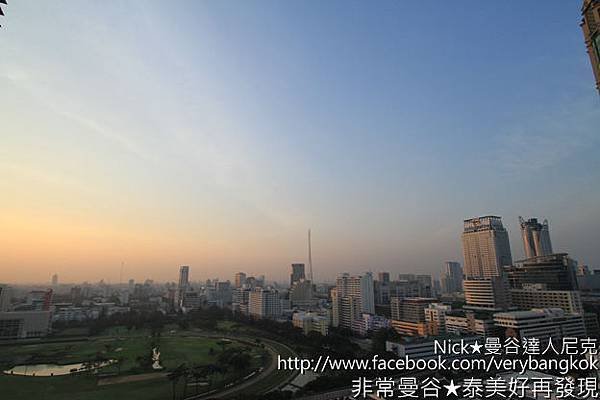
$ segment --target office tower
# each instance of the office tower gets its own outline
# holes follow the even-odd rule
[[[502,223],[501,218],[497,216],[484,216],[465,220],[462,238],[464,261],[464,273],[467,278],[488,278],[500,275],[503,266],[512,265],[512,259],[508,234]]]
[[[388,272],[379,272],[378,275],[378,282],[385,283],[390,283],[390,273]]]
[[[578,290],[578,286],[576,274],[576,262],[565,253],[559,253],[546,256],[541,256],[516,262],[514,265],[506,267],[505,269],[511,289],[521,289],[529,284],[537,284],[542,285],[544,290],[561,290],[565,291]]]
[[[0,285],[0,312],[4,312],[9,310],[11,305],[11,303],[12,291],[10,287],[6,285]]]
[[[128,288],[130,295],[133,293],[135,286],[135,280],[133,279],[129,279],[128,284]]]
[[[389,280],[389,273],[379,273],[379,279],[374,282],[374,287],[375,303],[381,305],[385,305],[389,304],[390,296],[391,283]],[[387,282],[385,277],[380,274],[387,274]]]
[[[398,276],[398,280],[390,282],[390,297],[432,297],[433,293],[433,281],[430,275],[400,274]]]
[[[178,292],[177,301],[177,306],[180,307],[183,305],[184,295],[187,290],[188,290],[189,286],[189,266],[181,266],[179,274]]]
[[[537,219],[533,218],[526,220],[519,216],[519,220],[524,248],[526,258],[549,255],[553,253],[552,248],[549,231],[549,225],[547,220],[544,220],[543,223],[539,223]]]
[[[510,292],[508,281],[504,275],[496,277],[476,279],[468,279],[463,282],[466,304],[464,309],[495,311],[501,311],[509,309],[511,305]]]
[[[59,281],[58,280],[58,276],[57,274],[53,274],[52,279],[52,286],[57,286]]]
[[[557,340],[567,337],[585,337],[586,333],[583,314],[569,314],[561,309],[555,308],[550,309],[535,309],[527,311],[518,311],[498,313],[494,314],[494,320],[496,325],[504,330],[506,336],[514,337],[518,339],[529,338],[536,338],[543,342],[550,340]]]
[[[289,294],[290,302],[292,307],[310,307],[315,305],[315,300],[313,290],[313,285],[311,281],[302,280],[293,284],[293,285],[290,289]]]
[[[257,288],[249,292],[249,314],[256,318],[276,318],[280,316],[282,312],[281,305],[281,299],[277,290],[269,288]]]
[[[245,273],[243,272],[239,272],[235,274],[235,287],[238,288],[239,288],[246,284],[247,277]]]
[[[463,270],[459,262],[447,261],[449,262],[445,262],[443,270],[442,269],[441,284],[443,293],[448,294],[459,292],[462,292],[463,288]]]
[[[246,315],[249,313],[249,296],[252,289],[248,287],[241,287],[235,289],[232,294],[232,310],[239,312]]]
[[[232,302],[232,288],[229,280],[222,282],[217,282],[215,286],[215,298],[217,306],[222,307]]]
[[[351,329],[352,321],[357,318],[363,313],[375,314],[375,303],[373,278],[371,273],[366,273],[361,276],[350,276],[346,273],[337,278],[335,292],[332,290],[332,297],[334,321],[338,323],[342,327]]]
[[[582,20],[580,25],[584,35],[585,42],[592,67],[593,72],[596,80],[596,87],[600,92],[600,0],[584,0],[582,8]]]
[[[306,279],[305,272],[305,265],[302,263],[294,263],[296,264],[291,264],[292,271],[290,275],[290,286],[293,286],[295,283]]]

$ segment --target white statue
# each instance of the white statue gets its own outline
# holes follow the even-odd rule
[[[159,370],[163,368],[160,364],[160,353],[157,348],[153,348],[152,361],[153,361],[152,368],[155,370]]]

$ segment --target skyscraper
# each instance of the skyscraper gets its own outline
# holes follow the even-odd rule
[[[57,274],[53,274],[52,279],[52,286],[57,286],[59,281],[58,280],[58,276]]]
[[[281,301],[278,290],[273,289],[257,288],[249,292],[249,314],[254,317],[259,318],[276,318],[280,316],[282,311],[281,306]]]
[[[600,92],[600,0],[584,0],[582,8],[582,20],[580,25],[583,32],[588,54],[591,62],[593,71],[596,81],[596,87]]]
[[[379,272],[378,275],[378,281],[384,283],[389,283],[390,281],[390,273],[388,272]]]
[[[239,272],[235,274],[235,287],[238,288],[242,287],[246,282],[247,275],[243,272]]]
[[[185,292],[188,290],[189,284],[189,266],[181,266],[179,274],[179,280],[177,292],[177,306],[181,308],[183,301]]]
[[[336,284],[335,291],[332,291],[332,296],[334,319],[334,323],[339,322],[339,326],[350,329],[352,321],[363,313],[375,314],[375,309],[373,277],[371,273],[366,273],[361,276],[350,276],[346,273],[336,279]]]
[[[294,263],[296,264],[291,264],[292,271],[290,275],[290,286],[292,286],[296,283],[302,280],[306,279],[305,272],[305,264],[301,263]]]
[[[9,310],[10,309],[11,301],[11,295],[12,295],[10,286],[4,285],[0,285],[0,312],[4,312]]]
[[[464,220],[464,230],[462,235],[463,251],[465,267],[464,271],[466,278],[489,278],[501,275],[502,267],[512,264],[512,259],[508,234],[501,221],[501,217],[495,216],[485,216],[481,217]]]
[[[526,258],[529,258],[548,255],[553,253],[552,248],[549,231],[549,225],[547,220],[540,224],[537,219],[533,218],[526,220],[519,216],[519,220],[524,248]]]
[[[442,284],[442,291],[447,294],[459,292],[463,291],[463,270],[460,263],[451,261],[447,261],[444,265],[442,272],[441,280]]]

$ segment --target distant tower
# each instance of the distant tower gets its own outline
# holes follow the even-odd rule
[[[58,280],[58,275],[56,274],[55,273],[52,277],[52,286],[57,286],[59,281]]]
[[[290,286],[294,286],[294,284],[306,279],[305,272],[305,265],[302,263],[296,263],[291,265],[292,269],[292,271],[290,277]]]
[[[462,238],[464,261],[464,273],[467,278],[489,278],[501,275],[503,266],[507,266],[512,264],[512,259],[508,234],[502,223],[501,218],[497,216],[484,216],[465,220]]]
[[[309,228],[308,233],[308,257],[309,267],[310,281],[313,282],[314,282],[313,277],[313,271],[312,258],[311,239],[311,231]]]
[[[519,216],[519,220],[525,253],[526,258],[533,258],[533,257],[549,255],[553,253],[549,230],[549,225],[547,220],[540,224],[536,218],[533,218],[526,220]]]
[[[178,294],[177,299],[177,307],[181,307],[183,301],[184,295],[187,290],[189,286],[189,266],[181,266],[179,274],[179,281],[177,293]]]

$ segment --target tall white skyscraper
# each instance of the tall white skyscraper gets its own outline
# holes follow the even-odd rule
[[[533,218],[526,220],[519,216],[519,220],[524,248],[526,258],[533,258],[533,257],[549,255],[553,253],[552,246],[550,238],[548,221],[544,219],[543,223],[539,223],[537,219]]]
[[[512,259],[508,234],[502,223],[501,218],[497,216],[484,216],[465,220],[462,238],[464,261],[464,273],[467,278],[489,278],[501,275],[503,265],[504,266],[512,265]]]

